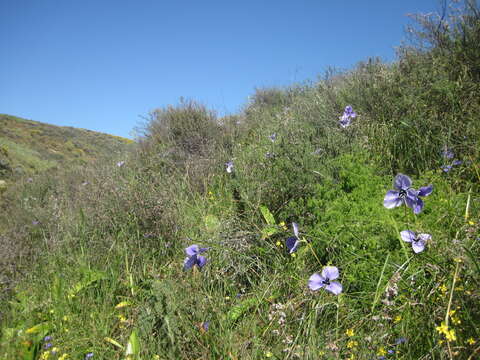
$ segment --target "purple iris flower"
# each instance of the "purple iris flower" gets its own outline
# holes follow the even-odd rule
[[[269,138],[273,143],[276,139],[277,137],[277,135],[278,134],[274,133],[270,135]]]
[[[345,114],[343,114],[342,117],[340,117],[339,123],[342,128],[345,128],[349,126],[351,122],[351,120],[349,116]]]
[[[389,209],[397,207],[403,204],[413,209],[414,213],[416,214],[420,213],[423,208],[424,204],[420,197],[424,197],[430,195],[433,190],[433,185],[422,187],[418,190],[411,188],[412,182],[408,176],[399,173],[395,178],[394,183],[395,190],[389,190],[385,196],[384,201],[384,206]]]
[[[52,340],[52,336],[51,336],[48,335],[44,337],[43,341],[46,342],[50,342]]]
[[[299,225],[294,222],[292,224],[294,235],[293,237],[290,237],[286,239],[286,246],[290,254],[296,251],[300,243],[299,235],[298,226]]]
[[[227,173],[232,173],[233,171],[234,166],[233,161],[229,161],[224,165],[226,165],[226,169]]]
[[[52,343],[48,342],[49,343],[45,343],[43,347],[45,350],[46,350],[52,347]]]
[[[357,114],[353,111],[353,108],[349,105],[345,107],[343,115],[340,118],[339,123],[342,128],[346,128],[347,127],[351,124],[351,120],[356,117]]]
[[[84,359],[87,360],[85,359],[90,359],[94,356],[93,352],[90,352],[86,354]]]
[[[207,261],[205,257],[200,255],[202,253],[208,250],[207,248],[201,248],[197,245],[195,244],[190,246],[185,249],[187,256],[184,261],[184,265],[183,270],[187,270],[191,268],[195,265],[196,265],[200,268],[201,268],[205,265]]]
[[[122,167],[125,163],[125,161],[121,161],[117,163],[118,168],[119,167]]]
[[[386,195],[384,199],[384,206],[389,209],[397,207],[405,204],[409,207],[413,209],[416,204],[418,198],[417,195],[417,191],[411,187],[412,183],[411,179],[407,176],[402,174],[398,174],[395,178],[394,182],[394,186],[396,190],[389,190]]]
[[[327,266],[322,269],[321,275],[315,272],[309,279],[308,286],[311,290],[315,291],[321,288],[324,288],[329,291],[336,295],[340,294],[343,290],[342,286],[339,282],[330,280],[336,280],[339,276],[339,271],[337,267],[333,266]]]
[[[452,165],[442,165],[441,168],[444,172],[448,172],[452,169]]]
[[[353,108],[349,105],[345,107],[344,114],[345,114],[352,118],[355,118],[357,114],[353,111]]]
[[[422,252],[425,248],[426,242],[430,240],[432,235],[428,234],[424,234],[422,233],[417,235],[412,231],[408,230],[404,230],[400,232],[402,240],[404,241],[412,244],[413,252],[418,253]]]
[[[202,323],[202,327],[204,331],[208,331],[209,327],[209,323],[211,322],[208,321],[206,321]]]
[[[442,156],[447,159],[451,159],[455,156],[453,152],[454,151],[452,151],[446,147],[445,147],[442,153]]]

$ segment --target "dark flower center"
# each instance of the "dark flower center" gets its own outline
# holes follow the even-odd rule
[[[407,190],[401,189],[399,192],[399,197],[403,199],[405,198],[407,194]]]
[[[326,285],[330,285],[330,281],[328,278],[324,280],[323,279],[322,284]]]

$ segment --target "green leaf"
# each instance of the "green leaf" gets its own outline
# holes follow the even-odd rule
[[[260,210],[264,218],[268,225],[275,225],[276,223],[274,217],[270,211],[267,207],[262,205],[261,207],[260,205]]]
[[[237,320],[243,315],[252,307],[258,304],[258,302],[257,298],[249,298],[244,300],[240,303],[232,307],[228,313],[227,314],[228,319],[231,321],[235,321]]]
[[[279,232],[279,229],[274,225],[267,225],[262,231],[262,239],[265,239]]]
[[[73,297],[81,291],[89,286],[94,283],[107,277],[104,273],[96,271],[89,271],[85,273],[84,279],[83,279],[75,284],[68,292],[68,296],[69,298]]]
[[[214,215],[212,215],[210,214],[205,217],[204,221],[206,229],[209,232],[215,232],[220,226],[220,222],[218,218]]]
[[[140,351],[140,344],[136,329],[135,331],[134,329],[131,334],[128,342],[126,351],[125,356],[126,354],[127,359],[138,359],[138,358]]]

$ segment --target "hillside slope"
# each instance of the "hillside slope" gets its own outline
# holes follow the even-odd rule
[[[76,164],[85,164],[123,150],[133,141],[124,138],[83,129],[57,126],[24,119],[6,114],[0,114],[0,179],[4,180],[23,175],[29,175],[37,172],[71,163]]]

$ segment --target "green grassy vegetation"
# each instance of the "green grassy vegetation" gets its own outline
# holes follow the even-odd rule
[[[213,112],[192,100],[154,111],[144,135],[121,167],[111,161],[46,176],[32,183],[23,183],[9,194],[16,205],[0,244],[3,254],[0,359],[86,359],[137,359],[474,359],[480,356],[480,237],[479,73],[480,11],[472,5],[453,16],[448,27],[434,18],[418,18],[417,37],[424,45],[402,46],[397,63],[387,65],[372,59],[347,72],[331,73],[316,83],[295,85],[285,89],[259,89],[239,115],[218,119]],[[425,204],[418,215],[404,205],[388,210],[382,202],[399,173],[409,175],[416,190],[432,183],[434,192],[422,198]],[[338,296],[322,288],[314,292],[308,287],[309,278],[327,266],[337,266],[343,290]],[[185,248],[194,244],[205,248],[206,265],[184,270]],[[404,229],[431,235],[424,250],[418,253],[400,236]],[[298,249],[290,254],[286,247],[286,239],[293,236],[292,222],[299,224]],[[348,127],[341,127],[338,120],[347,104],[357,113]],[[233,161],[233,172],[225,171],[228,162]]]
[[[72,164],[84,165],[93,161],[104,158],[113,153],[118,153],[124,150],[127,144],[132,143],[131,140],[87,130],[68,127],[61,127],[28,120],[9,115],[0,114],[0,179],[13,181],[20,176],[32,175],[45,170]]]

